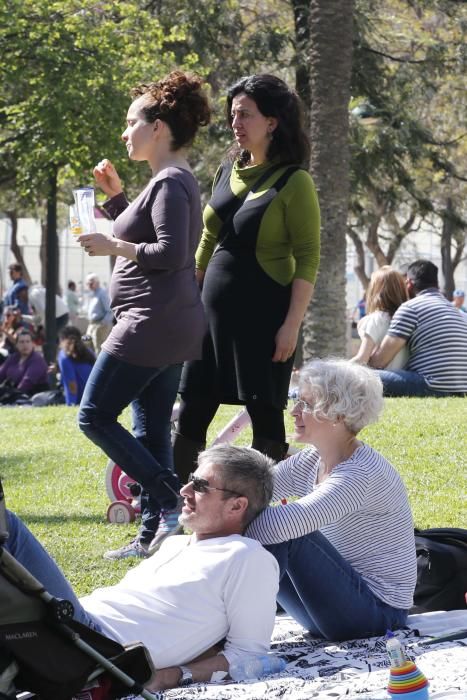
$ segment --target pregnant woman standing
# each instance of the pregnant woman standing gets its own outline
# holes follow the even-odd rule
[[[170,429],[171,412],[178,388],[182,362],[200,357],[206,323],[195,276],[194,255],[201,231],[201,210],[199,189],[187,160],[187,151],[199,127],[208,124],[210,117],[209,105],[199,77],[175,71],[161,81],[137,87],[132,91],[133,101],[127,113],[127,127],[122,136],[131,160],[148,162],[153,174],[147,186],[130,205],[126,199],[116,170],[108,160],[101,161],[94,170],[96,182],[110,199],[104,206],[115,221],[113,236],[99,233],[80,236],[78,240],[90,255],[116,255],[117,259],[110,283],[111,306],[117,322],[104,344],[86,386],[79,414],[80,429],[142,487],[142,525],[138,536],[122,548],[106,552],[105,558],[144,557],[156,549],[164,538],[178,529],[179,480],[174,473]],[[130,403],[132,408],[133,435],[118,422],[119,415]]]
[[[196,255],[197,275],[203,286],[202,296],[209,327],[203,346],[203,360],[186,363],[180,387],[182,400],[174,451],[176,470],[184,482],[192,470],[197,454],[205,446],[207,429],[220,403],[245,405],[252,420],[253,446],[277,461],[287,452],[283,412],[286,405],[294,355],[300,326],[312,295],[319,261],[319,206],[312,179],[304,168],[309,158],[309,144],[303,125],[300,103],[295,92],[276,76],[261,74],[242,79],[229,90],[226,104],[227,118],[235,140],[230,156],[219,168],[214,181],[212,197],[204,212],[204,232]]]

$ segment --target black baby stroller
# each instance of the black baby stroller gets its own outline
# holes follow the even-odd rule
[[[69,700],[89,682],[105,673],[108,690],[106,697],[114,699],[132,694],[141,696],[147,700],[161,699],[163,695],[150,693],[142,688],[151,678],[153,668],[146,648],[139,644],[126,648],[81,624],[73,620],[73,606],[69,601],[57,599],[50,595],[39,582],[2,547],[8,538],[3,490],[0,481],[0,700],[15,700],[17,691],[28,691],[42,700]]]

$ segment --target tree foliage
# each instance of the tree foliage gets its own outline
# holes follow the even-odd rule
[[[318,285],[316,301],[307,322],[312,345],[319,333],[312,314],[323,328],[329,318],[326,300],[334,286],[344,287],[344,241],[339,239],[339,254],[332,260],[337,244],[327,230],[341,181],[330,182],[322,143],[332,147],[326,136],[335,129],[333,108],[323,120],[326,130],[317,129],[316,115],[325,108],[318,85],[325,74],[330,106],[336,89],[344,94],[339,75],[330,78],[328,62],[336,63],[345,38],[334,31],[327,59],[317,58],[323,28],[314,0],[176,0],[53,0],[4,0],[0,7],[0,209],[15,216],[37,211],[42,219],[55,181],[59,202],[71,202],[71,187],[92,182],[91,168],[102,156],[114,160],[132,196],[148,171],[129,164],[120,139],[132,84],[155,79],[175,67],[194,69],[205,76],[211,87],[215,118],[196,143],[190,158],[206,199],[215,170],[230,141],[223,112],[226,87],[246,73],[265,71],[277,73],[296,86],[306,105],[315,154],[313,173],[319,184],[325,213],[322,279],[334,280],[329,289]],[[464,255],[466,225],[465,198],[467,50],[465,40],[467,13],[465,3],[444,0],[355,0],[353,15],[353,54],[350,84],[350,109],[367,102],[373,106],[379,123],[367,129],[359,119],[350,121],[350,212],[347,230],[359,253],[361,283],[368,281],[364,267],[365,249],[371,251],[379,265],[393,261],[406,237],[427,220],[441,233],[444,274],[448,292],[453,283],[453,271]],[[336,25],[343,19],[331,0],[321,7],[328,17],[334,14]],[[354,3],[342,3],[346,13]]]
[[[376,123],[369,127],[357,119],[352,123],[352,160],[351,213],[349,221],[349,235],[355,243],[360,262],[360,277],[365,287],[368,280],[362,266],[364,246],[374,255],[378,265],[392,263],[406,235],[417,230],[425,219],[442,230],[448,218],[456,253],[450,245],[443,249],[453,265],[460,259],[465,240],[465,175],[462,171],[467,148],[466,89],[467,53],[465,49],[466,10],[461,6],[444,2],[411,3],[404,0],[386,0],[376,3],[371,0],[358,0],[356,13],[357,35],[352,75],[353,107],[363,102],[372,106]]]
[[[135,83],[156,78],[173,66],[174,57],[166,44],[176,36],[164,32],[157,20],[133,2],[97,2],[93,0],[61,0],[51,3],[46,0],[7,0],[0,9],[0,59],[2,90],[0,106],[0,152],[2,156],[0,183],[14,183],[17,197],[25,201],[36,199],[46,192],[49,168],[65,169],[62,175],[77,184],[89,181],[91,166],[104,154],[126,165],[119,139],[128,103],[128,89]],[[196,66],[196,59],[192,57],[191,64]]]
[[[128,89],[132,84],[155,79],[173,65],[173,55],[165,44],[175,38],[172,32],[164,32],[158,21],[135,2],[80,0],[7,0],[0,7],[0,61],[2,89],[0,103],[0,184],[13,191],[18,205],[34,202],[46,212],[45,244],[46,318],[46,355],[53,360],[55,353],[55,293],[58,275],[57,201],[60,196],[70,201],[69,187],[60,189],[60,184],[77,185],[91,181],[91,167],[103,156],[109,157],[126,167],[126,157],[122,164],[123,149],[118,145],[128,101]],[[195,56],[189,63],[196,65]]]

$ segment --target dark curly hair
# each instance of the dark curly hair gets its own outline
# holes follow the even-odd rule
[[[172,72],[160,81],[147,84],[141,84],[133,88],[130,93],[134,100],[142,96],[147,96],[147,103],[142,106],[141,110],[147,123],[152,123],[159,119],[168,124],[172,134],[172,150],[177,150],[192,143],[200,126],[205,126],[210,122],[211,112],[207,96],[202,88],[204,83],[203,79],[195,74],[191,74],[176,70]]]
[[[234,97],[243,93],[254,101],[262,115],[266,117],[274,117],[277,121],[277,126],[274,131],[267,153],[267,160],[278,158],[280,162],[308,166],[310,155],[310,144],[305,131],[302,105],[296,92],[288,87],[286,83],[276,76],[269,74],[257,74],[242,78],[229,88],[227,95],[226,112],[228,124],[232,129],[232,102]],[[246,165],[250,159],[250,153],[234,145],[230,151],[231,158],[238,160],[241,165]]]

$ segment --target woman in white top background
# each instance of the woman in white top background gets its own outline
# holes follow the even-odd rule
[[[380,344],[388,329],[393,315],[400,305],[409,299],[404,276],[389,266],[383,266],[372,274],[366,296],[367,304],[367,314],[358,323],[357,329],[361,340],[360,348],[351,361],[366,365],[372,353]],[[408,350],[404,346],[385,369],[402,369],[408,361]]]
[[[276,465],[273,500],[299,498],[265,509],[248,528],[245,534],[260,541],[277,559],[280,569],[279,604],[314,636],[332,640],[350,639],[384,634],[386,630],[404,626],[412,602],[416,579],[416,563],[413,521],[405,487],[397,471],[381,454],[357,439],[357,434],[368,424],[377,420],[383,405],[382,382],[374,371],[348,360],[313,360],[299,372],[299,398],[292,411],[295,422],[295,439],[311,446]]]

